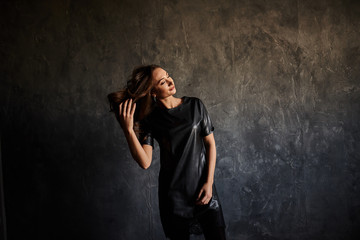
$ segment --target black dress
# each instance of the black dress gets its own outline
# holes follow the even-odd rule
[[[162,225],[166,236],[170,238],[177,229],[182,229],[191,233],[202,233],[197,220],[197,218],[205,213],[215,219],[212,222],[217,226],[225,227],[225,224],[221,207],[215,186],[215,181],[213,184],[213,196],[207,205],[195,205],[196,199],[200,190],[207,178],[207,171],[206,150],[202,138],[214,132],[214,127],[203,103],[199,98],[183,96],[181,105],[174,108],[169,109],[157,106],[154,109],[141,123],[143,131],[139,138],[141,144],[148,144],[154,146],[154,138],[159,143],[160,151],[160,162],[159,185],[158,189],[160,214]],[[185,226],[179,227],[179,218],[185,220]]]

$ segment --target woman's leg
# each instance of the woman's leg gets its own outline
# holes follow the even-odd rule
[[[204,229],[203,230],[204,236],[206,240],[226,240],[225,228],[223,227],[212,227],[206,226],[202,228]]]
[[[203,231],[204,236],[206,240],[226,240],[225,227],[218,224],[220,223],[219,218],[219,211],[210,209],[198,218],[200,224]]]
[[[179,216],[172,216],[171,227],[171,233],[169,233],[170,237],[169,239],[172,240],[188,240],[190,239],[189,226],[189,220],[185,218],[183,218]]]
[[[189,240],[190,239],[190,235],[189,234],[185,234],[183,235],[182,236],[180,235],[171,237],[171,238],[168,239],[170,240]]]

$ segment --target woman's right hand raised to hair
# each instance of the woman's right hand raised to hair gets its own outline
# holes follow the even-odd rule
[[[131,98],[122,102],[119,106],[119,114],[120,124],[124,132],[126,131],[129,132],[133,130],[133,124],[134,118],[133,118],[136,107],[136,103],[133,103],[132,99]]]

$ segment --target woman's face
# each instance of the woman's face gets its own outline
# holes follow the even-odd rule
[[[173,95],[176,93],[176,89],[173,80],[165,70],[161,68],[156,68],[153,72],[152,76],[154,83],[153,92],[153,96],[154,96],[159,99],[168,97]]]

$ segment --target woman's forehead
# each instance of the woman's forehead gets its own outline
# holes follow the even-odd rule
[[[166,76],[166,71],[164,69],[160,68],[156,68],[153,72],[153,76],[154,80],[158,80]]]

